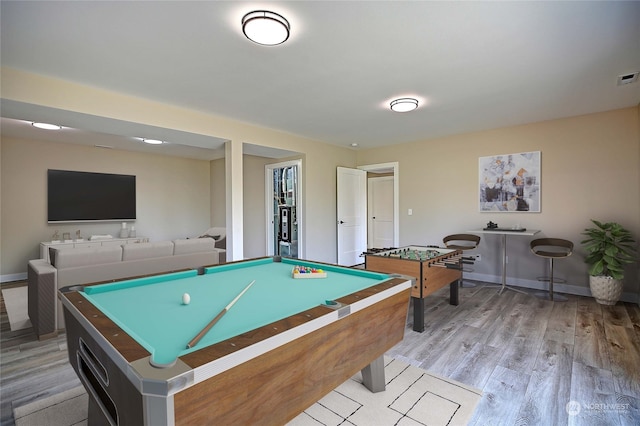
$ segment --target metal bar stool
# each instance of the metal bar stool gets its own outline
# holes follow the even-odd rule
[[[561,259],[569,257],[572,253],[574,244],[570,241],[556,238],[542,238],[531,241],[530,246],[531,251],[537,256],[549,259],[550,272],[549,283],[549,291],[537,293],[534,296],[548,300],[560,302],[567,301],[567,297],[561,295],[555,294],[553,289],[554,283],[554,259]]]
[[[465,251],[475,249],[479,244],[481,238],[479,236],[471,234],[453,234],[442,238],[446,248]],[[477,286],[473,283],[465,283],[463,279],[461,281],[460,287],[471,288]],[[470,259],[465,260],[464,256],[461,263],[472,264],[475,262]],[[463,267],[462,274],[465,271],[470,272],[474,269]]]

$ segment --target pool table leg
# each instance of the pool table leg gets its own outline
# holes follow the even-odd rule
[[[413,303],[413,318],[414,316],[413,325],[413,330],[417,332],[423,332],[425,327],[424,322],[424,314],[425,302],[424,298],[416,297],[412,297]]]
[[[370,364],[361,370],[363,380],[363,384],[372,392],[375,393],[380,392],[385,390],[386,382],[385,384],[384,361],[384,356],[380,356]]]

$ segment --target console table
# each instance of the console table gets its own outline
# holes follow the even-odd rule
[[[103,246],[148,242],[150,240],[146,237],[134,237],[130,238],[116,238],[93,240],[88,240],[65,242],[64,241],[58,242],[40,242],[40,258],[50,262],[49,253],[49,248],[79,248],[77,249],[86,248],[93,248]]]

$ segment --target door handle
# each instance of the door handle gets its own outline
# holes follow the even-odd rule
[[[345,223],[345,222],[341,220],[337,223],[341,224]]]

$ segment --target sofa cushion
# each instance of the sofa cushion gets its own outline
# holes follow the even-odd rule
[[[221,235],[213,235],[205,234],[198,237],[201,238],[211,238],[215,240],[219,240],[221,237]]]
[[[70,248],[57,250],[55,257],[55,268],[60,269],[84,266],[88,266],[100,264],[120,262],[122,259],[122,246],[105,246],[107,247],[87,248]]]
[[[211,228],[210,228],[201,235],[200,238],[207,237],[213,238],[214,240],[218,240],[226,236],[226,228],[224,227],[213,227]]]
[[[174,245],[174,255],[179,255],[211,251],[215,250],[215,243],[213,239],[209,238],[198,238],[196,239],[179,239],[173,241]]]
[[[152,242],[142,243],[126,244],[122,246],[122,260],[125,261],[153,258],[172,256],[174,249],[174,244],[170,241],[163,241],[159,242]]]

